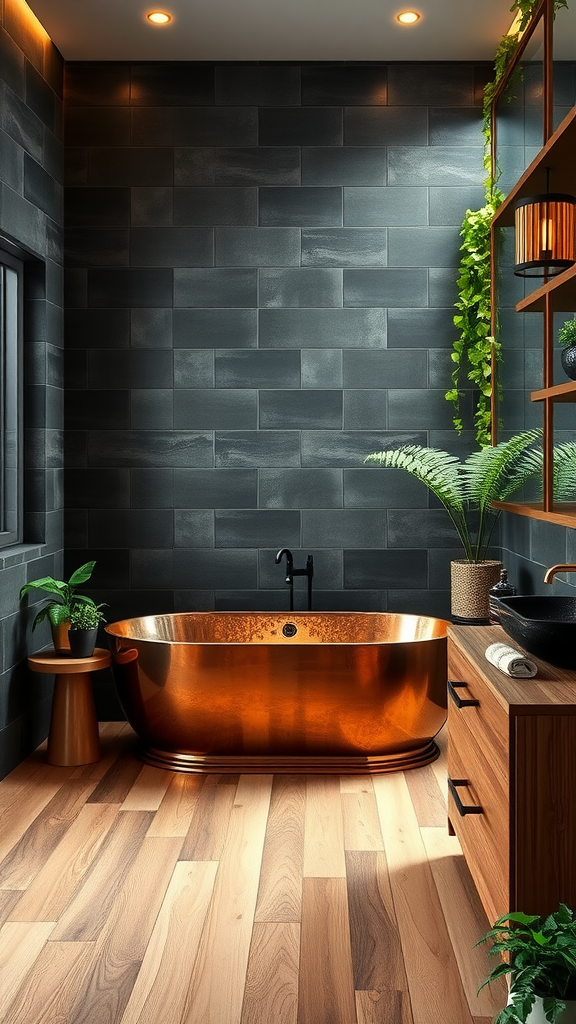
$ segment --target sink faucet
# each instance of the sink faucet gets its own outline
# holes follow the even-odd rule
[[[290,550],[286,548],[282,548],[278,552],[275,558],[275,563],[279,564],[284,556],[286,559],[286,574],[285,581],[289,588],[290,599],[289,610],[294,611],[293,581],[295,576],[306,576],[308,583],[308,611],[310,611],[312,606],[313,557],[308,555],[305,569],[294,569],[293,564],[293,556]]]
[[[552,583],[554,577],[557,573],[564,572],[576,572],[576,564],[558,564],[549,568],[546,572],[544,578],[544,582],[548,584]]]

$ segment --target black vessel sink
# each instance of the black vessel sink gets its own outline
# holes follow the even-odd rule
[[[559,596],[515,596],[500,599],[498,603],[501,626],[511,639],[521,646],[525,651],[558,667],[576,668],[576,598]]]

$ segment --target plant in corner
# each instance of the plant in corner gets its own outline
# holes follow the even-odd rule
[[[105,617],[100,610],[104,604],[78,604],[71,609],[70,616],[70,627],[69,634],[71,654],[75,657],[90,657],[94,650],[99,624],[106,621]]]
[[[20,590],[20,599],[35,590],[43,591],[51,596],[35,616],[32,626],[33,631],[47,616],[53,630],[56,650],[63,646],[62,638],[57,645],[56,634],[58,628],[69,622],[72,610],[79,606],[94,606],[94,601],[87,596],[77,592],[77,587],[88,581],[92,574],[96,561],[89,561],[77,569],[70,577],[68,581],[61,581],[48,576],[26,583]]]
[[[562,366],[567,376],[572,380],[576,380],[576,319],[572,319],[564,322],[559,329],[558,334],[558,341],[563,347],[561,358]]]
[[[515,911],[498,919],[477,945],[492,940],[488,955],[508,958],[492,969],[481,987],[505,975],[510,975],[510,1002],[496,1017],[495,1024],[538,1024],[538,1021],[558,1022],[575,1020],[576,1016],[566,1017],[568,1001],[576,1001],[576,922],[572,910],[561,902],[558,910],[544,918]],[[572,1008],[568,1002],[568,1008],[576,1012],[576,1002]]]
[[[542,475],[543,448],[537,444],[542,432],[536,429],[522,432],[499,444],[482,448],[470,454],[463,462],[446,451],[414,445],[372,453],[365,458],[364,463],[404,470],[423,483],[439,500],[451,519],[463,549],[464,559],[452,561],[452,613],[456,618],[471,621],[488,619],[488,590],[499,577],[500,563],[487,560],[488,550],[501,510],[492,506],[494,501],[503,501],[529,481]],[[554,448],[554,492],[557,499],[573,500],[576,469],[576,442],[564,442]]]

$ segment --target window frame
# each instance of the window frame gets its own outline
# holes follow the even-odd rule
[[[0,550],[22,543],[23,537],[23,339],[24,297],[24,263],[4,247],[0,238]],[[12,274],[16,274],[16,296],[11,298],[10,278]],[[11,456],[9,440],[10,432],[14,435],[13,451]]]

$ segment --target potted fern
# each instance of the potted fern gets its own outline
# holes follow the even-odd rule
[[[85,595],[77,592],[77,588],[89,580],[91,576],[95,565],[95,561],[89,561],[77,569],[67,581],[60,581],[48,576],[26,583],[20,590],[20,599],[35,590],[41,590],[50,596],[44,606],[39,610],[34,619],[32,625],[33,630],[48,617],[51,626],[54,647],[56,651],[61,652],[69,649],[68,633],[71,613],[73,609],[79,606],[94,606],[94,601]]]
[[[508,1004],[496,1017],[494,1024],[576,1024],[576,922],[572,910],[561,902],[558,911],[544,918],[519,912],[510,913],[498,919],[477,945],[490,940],[492,944],[488,954],[507,958],[493,968],[481,987],[505,975],[510,975],[510,996]]]
[[[489,619],[489,589],[499,578],[501,563],[488,557],[489,548],[501,511],[493,506],[494,501],[504,501],[528,481],[541,475],[543,455],[541,445],[537,445],[541,435],[541,430],[528,430],[494,446],[488,446],[472,453],[463,461],[443,450],[413,445],[372,453],[365,458],[365,463],[404,470],[422,482],[440,501],[450,517],[462,545],[464,558],[451,562],[452,614],[457,621],[484,622]],[[554,447],[555,497],[574,500],[574,475],[576,464],[576,442],[567,442]]]
[[[70,627],[69,632],[70,650],[73,657],[80,658],[91,657],[94,651],[100,623],[106,621],[104,616],[100,610],[104,604],[93,604],[79,604],[72,608],[70,615]]]

